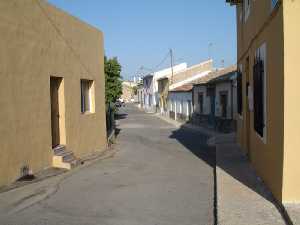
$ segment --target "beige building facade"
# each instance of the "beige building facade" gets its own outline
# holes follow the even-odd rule
[[[123,101],[127,102],[131,102],[134,97],[136,93],[134,93],[134,91],[136,88],[138,84],[136,82],[128,81],[123,81],[122,84],[122,92],[121,99],[123,99]]]
[[[269,187],[278,201],[283,203],[300,202],[300,170],[299,163],[300,153],[299,149],[300,143],[300,116],[300,106],[297,102],[300,97],[299,86],[299,64],[298,55],[300,51],[300,31],[299,27],[300,15],[300,2],[292,0],[261,0],[257,1],[249,0],[226,0],[237,7],[237,38],[238,42],[237,63],[241,80],[238,92],[239,104],[239,114],[237,122],[238,130],[238,141],[250,159],[258,173]]]
[[[0,140],[0,186],[6,185],[18,179],[26,169],[35,173],[46,168],[53,166],[55,156],[53,148],[63,146],[78,158],[82,157],[95,151],[103,151],[106,147],[105,102],[104,92],[105,88],[104,73],[103,36],[101,32],[56,8],[50,5],[46,1],[30,0],[26,1],[14,0],[0,0],[0,31],[1,35],[0,44]]]

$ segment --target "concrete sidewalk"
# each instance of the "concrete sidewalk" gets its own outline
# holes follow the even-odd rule
[[[260,225],[264,224],[268,225],[291,224],[286,222],[282,210],[275,201],[271,193],[261,180],[256,174],[253,168],[237,144],[235,144],[235,134],[227,134],[225,135],[219,135],[214,137],[210,140],[211,144],[215,144],[216,148],[216,160],[217,167],[216,169],[217,183],[218,219],[219,224],[224,225],[242,225],[247,224],[256,225]]]
[[[290,203],[288,204],[284,204],[284,206],[290,218],[294,225],[300,225],[300,204],[294,204]]]

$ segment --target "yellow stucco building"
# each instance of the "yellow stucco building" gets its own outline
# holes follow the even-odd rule
[[[236,5],[238,51],[237,56],[237,63],[240,74],[238,96],[239,107],[238,128],[238,141],[250,159],[258,173],[269,187],[278,201],[283,203],[300,202],[300,168],[299,164],[300,154],[300,106],[298,102],[300,95],[299,87],[300,81],[300,71],[298,55],[300,51],[300,31],[299,27],[300,19],[300,1],[294,0],[225,0],[232,5]]]
[[[25,172],[31,171],[35,173],[45,168],[56,166],[60,158],[65,160],[67,165],[74,156],[80,158],[96,150],[103,151],[106,147],[105,100],[104,92],[105,88],[104,74],[103,35],[100,31],[86,24],[41,0],[0,0],[0,117],[0,186],[8,184],[19,178]],[[53,151],[57,149],[57,154]]]

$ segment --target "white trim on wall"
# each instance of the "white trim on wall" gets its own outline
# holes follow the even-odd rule
[[[244,22],[246,22],[250,14],[251,6],[251,0],[244,0],[243,3],[244,20]]]
[[[267,104],[268,103],[267,100],[267,49],[265,41],[260,47],[256,50],[255,57],[260,57],[261,60],[263,60],[264,66],[264,75],[263,79],[264,83],[264,100],[264,124],[263,133],[263,137],[262,137],[257,133],[255,129],[254,129],[256,134],[260,137],[264,144],[268,143],[267,142]]]

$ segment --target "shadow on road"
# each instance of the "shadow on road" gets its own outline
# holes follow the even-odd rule
[[[217,189],[216,166],[216,148],[211,146],[208,146],[207,143],[209,136],[206,135],[196,131],[193,131],[183,126],[171,133],[170,138],[175,139],[180,143],[185,146],[186,150],[187,149],[196,156],[200,159],[205,162],[211,167],[213,168],[214,184],[214,224],[216,225],[218,224],[217,201]]]
[[[249,188],[274,205],[284,218],[285,217],[285,213],[283,208],[278,203],[275,198],[269,190],[259,179],[251,165],[248,158],[240,152],[238,148],[234,148],[234,140],[231,140],[231,146],[230,143],[225,144],[226,147],[217,150],[216,152],[216,147],[213,146],[211,147],[207,145],[207,141],[210,137],[204,134],[199,131],[194,131],[183,125],[178,129],[176,130],[169,137],[175,139],[186,147],[186,148],[200,159],[204,161],[212,167],[216,168],[216,166],[224,171],[233,178]],[[215,174],[215,189],[217,185],[216,173]],[[215,205],[217,205],[217,198],[215,197],[215,201]],[[223,158],[219,163],[219,157]],[[217,196],[217,191],[215,191],[215,196]],[[216,159],[218,153],[218,162]],[[215,220],[215,225],[217,222]],[[217,207],[214,209],[217,210]]]
[[[128,115],[127,113],[121,113],[119,112],[115,114],[115,120],[119,120],[126,119]]]
[[[182,126],[180,128],[172,132],[172,133],[169,138],[175,139],[184,146],[197,157],[204,161],[212,167],[215,167],[216,163],[216,154],[215,147],[211,147],[207,145],[207,141],[209,138],[209,136],[202,134],[198,132],[189,130],[189,129]]]
[[[115,137],[119,137],[118,136],[120,133],[122,129],[120,129],[119,123],[117,121],[125,119],[128,117],[128,114],[123,112],[120,112],[120,111],[116,113],[115,116]]]

